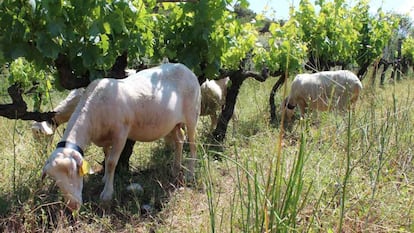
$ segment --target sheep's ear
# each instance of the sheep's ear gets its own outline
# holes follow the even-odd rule
[[[78,170],[80,176],[83,176],[87,174],[93,174],[94,172],[91,167],[89,163],[84,159],[83,158],[79,153],[74,151],[73,153],[72,151],[72,157],[76,162],[76,163]]]
[[[53,130],[53,126],[49,123],[45,121],[41,123],[46,135],[53,135],[54,131]]]
[[[86,175],[87,174],[93,174],[93,171],[89,163],[85,160],[83,160],[82,165],[78,168],[79,170],[79,175],[82,176]]]
[[[76,161],[76,165],[79,167],[82,166],[83,161],[83,157],[80,155],[81,154],[75,151],[74,150],[71,154],[72,158]]]

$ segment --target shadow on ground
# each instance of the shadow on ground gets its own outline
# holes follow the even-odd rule
[[[54,182],[47,182],[43,185],[39,178],[39,184],[30,184],[17,190],[17,195],[0,194],[0,232],[25,232],[29,231],[36,232],[52,231],[66,225],[74,229],[85,224],[99,222],[101,217],[110,217],[111,230],[122,229],[127,224],[131,224],[131,219],[136,222],[147,221],[159,221],[157,215],[169,201],[172,193],[179,187],[187,184],[177,184],[176,178],[171,176],[171,167],[173,152],[165,150],[162,146],[158,146],[151,150],[152,158],[148,166],[143,169],[132,170],[126,173],[116,174],[114,183],[115,193],[112,201],[104,204],[98,199],[103,188],[104,184],[102,183],[103,171],[90,175],[84,179],[83,198],[84,204],[78,213],[72,214],[66,208]],[[138,183],[144,190],[134,192],[127,190],[128,186],[133,183]]]

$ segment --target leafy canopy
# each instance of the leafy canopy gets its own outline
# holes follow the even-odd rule
[[[155,6],[155,0],[115,1],[85,1],[81,0],[67,1],[46,0],[42,1],[21,1],[5,0],[0,4],[0,52],[0,63],[10,62],[20,57],[24,57],[38,67],[44,69],[52,64],[59,54],[68,56],[72,68],[76,75],[81,75],[88,71],[92,74],[90,79],[94,79],[95,70],[108,70],[116,59],[123,51],[127,50],[132,54],[139,54],[140,56],[151,55],[153,50],[153,36],[151,28],[155,25],[151,13],[146,10],[151,9]]]

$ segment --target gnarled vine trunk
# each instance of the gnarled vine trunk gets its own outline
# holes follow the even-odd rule
[[[281,85],[285,82],[286,78],[286,76],[284,75],[282,75],[273,86],[269,96],[270,117],[270,123],[273,124],[277,124],[276,109],[275,100],[275,96],[277,91]]]
[[[260,74],[255,72],[247,71],[243,71],[243,69],[238,70],[230,73],[228,75],[231,81],[231,85],[232,86],[228,87],[225,105],[218,119],[218,122],[216,127],[212,134],[213,139],[218,142],[223,142],[225,138],[229,121],[233,115],[235,106],[240,89],[244,81],[249,77],[253,78],[258,81],[263,82],[267,79],[268,75],[266,67]]]
[[[379,68],[382,65],[383,66],[380,77],[380,85],[383,86],[385,81],[385,76],[386,72],[388,69],[390,65],[390,63],[384,59],[382,58],[381,57],[379,64]]]
[[[218,119],[218,122],[216,127],[212,134],[214,139],[219,142],[223,141],[226,135],[228,124],[234,112],[235,105],[236,103],[240,88],[245,79],[241,73],[242,72],[238,71],[230,75],[231,85],[232,86],[228,87],[225,105]]]

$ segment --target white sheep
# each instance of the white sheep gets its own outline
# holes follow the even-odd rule
[[[217,125],[218,117],[217,112],[222,110],[225,105],[227,92],[227,86],[230,80],[228,77],[217,80],[207,80],[201,84],[201,112],[200,116],[210,116],[211,122],[210,129],[214,129]],[[233,120],[235,120],[235,114],[233,114]]]
[[[47,174],[53,178],[62,192],[68,206],[72,210],[78,209],[82,203],[83,174],[87,173],[86,162],[83,158],[83,150],[92,142],[97,145],[104,148],[105,156],[105,171],[103,179],[105,185],[100,197],[103,201],[111,200],[114,190],[113,185],[115,168],[125,143],[127,139],[145,142],[153,141],[163,137],[173,139],[175,143],[176,155],[172,166],[173,175],[177,177],[180,173],[183,143],[183,137],[181,129],[182,125],[186,126],[187,137],[189,142],[191,158],[188,167],[190,175],[194,175],[194,165],[196,157],[196,147],[195,142],[196,126],[200,112],[200,87],[196,76],[185,65],[168,63],[160,66],[141,71],[136,74],[124,79],[103,79],[92,82],[87,88],[69,122],[61,140],[47,161],[43,169],[43,178]]]
[[[201,111],[200,116],[210,116],[211,122],[211,131],[217,125],[218,117],[217,112],[222,110],[225,104],[225,100],[227,93],[227,86],[230,79],[228,77],[218,80],[206,80],[201,86],[201,94],[202,98],[201,103]],[[84,91],[84,88],[80,88],[71,91],[67,97],[55,108],[53,110],[55,114],[51,121],[35,122],[32,123],[32,132],[35,137],[39,137],[43,135],[51,136],[58,126],[68,121]],[[130,69],[125,70],[127,76],[129,76],[136,73],[136,70]],[[233,114],[233,120],[236,120],[236,114]],[[171,145],[167,140],[167,146]]]
[[[314,110],[325,111],[333,109],[337,109],[341,111],[354,107],[355,102],[358,100],[359,94],[362,88],[362,84],[356,75],[350,71],[344,70],[337,71],[327,71],[310,74],[298,74],[292,82],[289,96],[281,104],[282,112],[285,107],[287,121],[291,121],[294,114],[294,108],[299,105],[301,116],[303,117],[307,108]]]
[[[58,106],[53,109],[55,113],[54,117],[49,121],[38,122],[34,121],[31,126],[32,132],[35,138],[39,138],[43,135],[49,136],[53,134],[57,127],[62,124],[67,122],[74,111],[84,92],[85,88],[79,88],[71,91],[65,99],[58,104]],[[130,76],[138,72],[133,69],[126,69],[125,72],[126,76]]]

